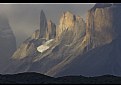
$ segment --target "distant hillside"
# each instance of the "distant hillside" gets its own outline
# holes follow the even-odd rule
[[[30,73],[22,73],[11,75],[10,74],[4,75],[0,75],[0,84],[121,84],[121,77],[111,76],[113,75],[107,75],[96,77],[91,77],[75,76],[67,76],[55,78],[44,75],[37,73],[32,72]]]

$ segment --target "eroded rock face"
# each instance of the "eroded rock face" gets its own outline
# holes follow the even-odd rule
[[[55,38],[56,34],[56,25],[50,20],[47,22],[48,26],[47,24],[46,35],[46,40],[53,39]]]
[[[40,31],[38,30],[36,30],[31,37],[32,39],[36,39],[36,40],[40,38]]]
[[[88,71],[90,70],[90,73],[96,74],[105,73],[105,69],[104,71],[99,68],[108,69],[106,73],[109,72],[111,66],[116,65],[114,64],[112,65],[111,63],[114,58],[111,54],[112,61],[108,55],[113,52],[112,48],[116,49],[116,50],[121,48],[119,46],[117,49],[117,45],[112,45],[114,40],[117,38],[120,38],[121,34],[121,26],[120,24],[121,20],[120,16],[121,14],[121,10],[120,5],[116,4],[96,4],[92,9],[88,11],[86,25],[85,23],[81,17],[75,15],[70,12],[64,12],[61,18],[60,19],[60,23],[56,31],[56,28],[52,22],[50,21],[46,24],[47,26],[44,25],[45,28],[43,37],[38,37],[40,36],[42,31],[39,32],[39,30],[35,32],[32,36],[33,37],[28,39],[23,43],[27,43],[22,47],[22,51],[24,47],[25,48],[26,52],[31,53],[26,55],[26,53],[23,55],[28,56],[28,59],[24,57],[22,57],[23,59],[18,66],[14,68],[19,70],[15,71],[17,70],[12,70],[13,73],[23,71],[23,72],[30,71],[40,72],[47,75],[54,76],[61,76],[74,74],[83,75],[88,75]],[[40,47],[40,52],[38,53],[37,54],[36,50],[39,45]],[[31,60],[29,63],[29,58],[31,55]],[[118,62],[118,59],[120,60],[120,57],[115,61]],[[51,41],[50,43],[51,38],[55,38]],[[101,50],[97,47],[101,47],[102,50]],[[31,51],[26,51],[30,48]],[[102,58],[101,54],[102,54],[105,53],[104,54]],[[17,54],[19,53],[23,53],[19,51]],[[89,54],[86,55],[87,51]],[[99,50],[98,52],[94,50]],[[98,71],[98,73],[94,73],[97,71]],[[43,20],[41,21],[45,21],[47,20]],[[92,52],[93,49],[94,51],[95,52]],[[110,60],[108,63],[108,59]],[[51,32],[55,31],[54,32],[54,33]],[[118,43],[118,41],[115,42]],[[117,53],[117,52],[118,51],[114,52]],[[120,54],[119,51],[118,54]],[[119,40],[121,39],[116,39]],[[48,45],[49,42],[49,47]],[[109,44],[108,46],[106,45]],[[107,53],[104,52],[109,52]]]
[[[22,44],[17,50],[14,54],[12,59],[13,59],[14,62],[13,62],[12,66],[15,69],[7,68],[12,70],[11,71],[5,70],[4,72],[12,73],[21,72],[31,71],[40,72],[44,74],[50,70],[50,69],[55,67],[59,64],[62,64],[59,69],[63,68],[73,60],[76,56],[80,54],[80,51],[82,51],[83,47],[81,47],[81,42],[82,42],[86,32],[85,29],[85,25],[86,25],[83,19],[79,16],[77,16],[73,14],[70,12],[65,12],[62,16],[60,20],[60,23],[56,31],[56,27],[54,23],[51,22],[53,21],[48,21],[47,26],[47,28],[45,28],[46,32],[45,37],[40,37],[41,34],[39,30],[35,31],[33,35],[25,41]],[[11,67],[11,64],[10,66],[7,67]],[[16,62],[20,61],[19,62],[19,63]],[[13,66],[15,64],[17,65]]]
[[[37,57],[36,55],[36,60],[34,61],[37,61],[33,63],[28,71],[31,71],[40,72],[44,74],[46,74],[52,76],[57,73],[62,69],[64,69],[66,65],[70,65],[68,64],[74,60],[72,59],[75,59],[77,55],[79,55],[82,51],[82,49],[86,46],[82,47],[82,44],[81,44],[84,38],[85,34],[85,23],[81,17],[75,15],[70,12],[65,12],[60,19],[60,23],[57,29],[56,38],[54,39],[57,39],[53,41],[54,44],[50,43],[52,44],[48,50],[43,53],[38,55]],[[36,66],[39,66],[39,68],[36,68]],[[65,15],[66,17],[66,18],[64,17]],[[45,62],[47,63],[44,63]]]
[[[85,23],[81,17],[79,16],[73,15],[71,12],[67,11],[66,13],[65,11],[60,19],[60,23],[57,30],[57,34],[56,38],[62,42],[63,44],[66,43],[64,44],[69,44],[75,41],[84,35],[85,35]]]
[[[88,11],[87,18],[87,29],[86,31],[88,32],[86,32],[89,37],[90,35],[89,40],[90,38],[89,43],[93,46],[91,47],[95,47],[106,44],[106,43],[110,43],[115,37],[119,35],[118,31],[117,30],[121,31],[119,30],[120,28],[119,23],[121,20],[119,17],[120,11],[121,11],[119,5],[118,7],[111,4],[96,4],[92,9]]]
[[[36,51],[36,45],[35,47],[34,43],[26,42],[28,43],[23,43],[17,50],[13,55],[12,58],[15,59],[22,59],[26,57],[34,55],[34,54]]]
[[[121,61],[120,54],[121,56],[120,51],[121,47],[119,43],[121,42],[121,26],[120,21],[121,23],[121,16],[120,18],[121,13],[121,9],[120,4],[104,4],[106,5],[101,4],[97,4],[95,7],[88,11],[87,19],[86,24],[87,22],[86,32],[85,39],[84,37],[85,44],[83,44],[82,47],[85,45],[85,47],[83,50],[87,52],[83,55],[80,52],[80,55],[74,59],[73,60],[70,64],[66,65],[65,66],[64,68],[60,66],[65,63],[60,63],[62,64],[58,65],[47,72],[48,75],[57,76],[74,75],[93,76],[97,76],[109,74],[119,76],[121,76],[121,72],[120,65],[121,67],[120,59]],[[82,41],[81,45],[83,43]],[[62,70],[57,70],[60,69]]]
[[[41,45],[47,41],[51,39],[54,39],[56,35],[56,26],[51,20],[47,22],[46,16],[45,15],[43,11],[43,9],[40,14],[40,29],[36,30],[32,35],[31,37],[30,37],[22,43],[15,53],[14,53],[12,58],[15,59],[23,59],[30,56],[35,56],[37,52],[37,47]]]
[[[47,25],[47,20],[45,15],[43,11],[43,9],[40,14],[40,30],[39,28],[40,32],[40,38],[45,38],[46,34],[45,36],[46,33]]]

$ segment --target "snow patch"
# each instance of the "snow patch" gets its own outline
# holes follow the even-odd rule
[[[48,49],[49,49],[49,46],[44,45],[40,45],[42,46],[37,47],[37,51],[41,52],[42,53]]]
[[[55,40],[53,39],[48,40],[47,43],[46,41],[44,45],[48,45],[53,41]]]
[[[42,53],[50,48],[49,45],[54,39],[51,39],[49,40],[42,45],[41,44],[38,48],[37,46],[37,51]]]

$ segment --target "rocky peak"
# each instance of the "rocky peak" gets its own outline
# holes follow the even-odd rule
[[[12,58],[15,59],[21,59],[25,58],[29,56],[34,56],[32,55],[36,54],[37,48],[38,46],[43,44],[47,41],[51,39],[54,39],[56,35],[56,25],[50,20],[47,21],[46,17],[43,11],[43,9],[40,14],[40,29],[37,29],[32,35],[32,36],[25,40],[16,51],[13,55]]]
[[[12,42],[12,39],[14,41],[14,45],[16,45],[15,43],[16,43],[15,37],[9,23],[9,21],[7,17],[4,13],[0,13],[0,38],[3,38],[4,40],[7,39],[9,40],[10,38]],[[1,40],[1,42],[2,42],[2,41]],[[15,47],[16,47],[17,46],[15,46]]]
[[[40,30],[37,30],[32,34],[31,39],[35,39],[35,40],[39,39],[40,35]]]
[[[120,21],[121,23],[121,18],[119,18],[121,14],[121,11],[120,4],[97,4],[90,10],[88,11],[86,25],[86,33],[89,37],[90,35],[89,39],[89,43],[92,44],[92,47],[97,47],[97,46],[106,44],[112,42],[112,40],[114,40],[117,36],[121,35],[121,31],[120,27],[121,29]],[[93,10],[93,11],[91,10],[95,8],[95,10]]]
[[[47,27],[47,20],[45,14],[43,10],[41,10],[40,17],[40,38],[45,38],[46,31]]]
[[[53,39],[55,38],[56,34],[56,25],[50,20],[48,20],[47,25],[46,36],[46,40]]]
[[[42,10],[40,14],[40,29],[36,30],[33,34],[31,38],[36,40],[40,38],[48,40],[51,39],[55,38],[56,34],[56,26],[51,20],[47,20],[43,10]]]
[[[79,16],[77,16],[68,11],[66,12],[64,12],[61,17],[60,19],[60,23],[57,29],[57,37],[55,37],[59,40],[64,41],[64,43],[68,44],[73,42],[74,41],[75,41],[82,36],[83,33],[84,35],[85,24],[84,20]]]
[[[61,18],[60,19],[60,23],[59,27],[64,29],[61,30],[68,29],[66,28],[72,29],[73,28],[75,19],[75,15],[74,15],[70,12],[68,11],[63,13]]]
[[[86,31],[87,35],[90,35],[90,38],[89,43],[93,43],[93,45],[94,47],[100,45],[107,44],[105,43],[109,43],[120,33],[115,32],[121,27],[117,27],[121,24],[118,23],[121,21],[121,19],[117,17],[120,17],[121,12],[120,12],[121,10],[117,7],[119,6],[112,6],[112,4],[96,4],[92,9],[88,11],[87,18],[87,26],[86,24],[87,28],[86,26],[87,30]]]
[[[63,13],[60,19],[59,24],[57,31],[58,36],[61,36],[62,33],[67,30],[72,30],[74,27],[74,16],[71,12],[67,11],[68,12],[63,12]]]
[[[1,62],[0,67],[0,68],[4,68],[2,67],[1,66],[4,66],[4,64],[7,64],[7,60],[9,60],[16,49],[16,40],[13,32],[9,24],[9,22],[7,16],[4,14],[0,14],[0,64]]]

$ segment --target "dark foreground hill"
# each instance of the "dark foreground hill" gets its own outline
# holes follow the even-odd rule
[[[110,75],[106,75],[95,77],[91,77],[75,76],[67,76],[55,78],[44,75],[37,73],[32,72],[30,73],[22,73],[10,75],[11,74],[4,75],[0,75],[0,84],[121,84],[121,77],[118,77]]]

